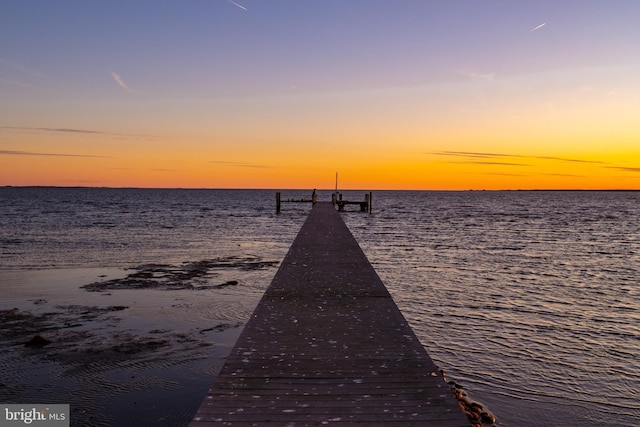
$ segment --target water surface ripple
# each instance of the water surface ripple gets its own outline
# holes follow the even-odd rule
[[[373,215],[352,211],[342,216],[435,362],[498,417],[498,425],[623,426],[640,425],[640,286],[640,192],[390,192],[373,192]],[[65,298],[71,303],[118,305],[117,298],[130,298],[129,308],[120,312],[119,327],[185,331],[192,337],[215,341],[224,333],[232,333],[247,319],[276,270],[276,266],[248,271],[238,268],[212,270],[195,281],[191,290],[115,290],[88,297],[89,292],[64,283],[66,269],[90,276],[91,269],[127,269],[121,277],[144,265],[186,266],[217,259],[281,261],[310,209],[306,204],[284,204],[282,214],[275,214],[275,191],[231,190],[184,190],[0,188],[0,283],[3,308],[18,306],[20,291],[33,296],[22,309],[45,311],[36,298]],[[155,400],[166,390],[167,414],[181,412],[183,423],[198,404],[196,392],[190,410],[177,410],[172,386],[205,391],[212,378],[223,360],[214,358],[193,367],[197,372],[163,370],[158,376],[175,382],[155,385]],[[91,379],[110,386],[95,387],[96,394],[112,386],[115,370]],[[44,399],[53,386],[24,390],[24,394]],[[309,197],[311,192],[283,192],[283,198]],[[128,386],[142,393],[151,385],[142,382]],[[363,199],[363,192],[345,192],[345,199]],[[23,393],[21,379],[15,377],[16,393]],[[221,321],[228,325],[227,332],[217,333]],[[219,285],[232,281],[238,284],[218,290]],[[222,342],[216,347],[228,351],[230,343]],[[328,200],[331,193],[320,191],[320,199]]]
[[[436,363],[494,411],[502,425],[556,425],[571,426],[602,425],[630,426],[640,424],[640,312],[639,262],[640,258],[639,192],[379,192],[374,195],[374,215],[344,215],[348,225]]]

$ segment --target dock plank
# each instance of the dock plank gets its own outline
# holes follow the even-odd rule
[[[370,426],[468,426],[469,422],[433,362],[400,312],[384,285],[331,203],[317,203],[310,213],[274,278],[244,329],[190,425],[194,427],[205,427],[210,425],[263,426],[365,425]]]

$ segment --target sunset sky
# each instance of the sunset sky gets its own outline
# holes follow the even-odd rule
[[[0,5],[0,185],[237,188],[332,188],[338,171],[342,188],[451,190],[478,189],[640,189],[640,0],[543,0],[229,0],[139,1],[1,0]]]

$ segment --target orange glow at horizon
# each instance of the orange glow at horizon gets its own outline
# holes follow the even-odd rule
[[[640,189],[640,150],[613,152],[584,150],[575,152],[567,151],[480,151],[474,145],[452,150],[414,147],[415,151],[394,152],[383,147],[373,148],[347,147],[343,150],[300,147],[291,154],[279,153],[268,154],[258,149],[256,153],[208,151],[200,146],[182,143],[183,150],[174,150],[166,141],[155,150],[148,147],[128,151],[126,157],[116,152],[97,154],[85,150],[83,155],[68,154],[61,145],[56,145],[56,152],[48,152],[43,144],[29,152],[5,152],[0,158],[2,185],[28,186],[32,185],[181,188],[307,188],[329,189],[333,187],[336,171],[340,176],[340,188],[360,189],[474,190],[527,189]]]
[[[218,2],[205,2],[186,9],[176,5],[157,11],[152,20],[143,8],[132,10],[126,22],[114,10],[90,4],[67,17],[54,5],[42,4],[43,13],[34,15],[21,1],[8,4],[0,17],[3,39],[14,57],[0,56],[0,185],[220,188],[333,188],[335,173],[339,171],[341,188],[442,190],[553,189],[640,189],[640,93],[637,6],[629,2],[612,7],[587,1],[579,17],[563,2],[544,4],[510,2],[486,6],[471,2],[439,4],[435,14],[433,2],[408,2],[399,7],[372,0],[366,9],[367,20],[354,19],[364,13],[356,4],[319,2],[293,8],[284,3],[256,2],[243,11]],[[77,22],[89,22],[98,9],[104,22],[90,31]],[[532,32],[531,16],[543,13],[545,25]],[[51,34],[51,38],[32,37],[32,28]],[[175,25],[177,37],[168,39],[164,29]],[[133,43],[116,42],[111,28]],[[58,14],[60,21],[47,19],[44,10]],[[500,23],[489,27],[482,21],[498,17]],[[589,23],[598,21],[597,38]]]

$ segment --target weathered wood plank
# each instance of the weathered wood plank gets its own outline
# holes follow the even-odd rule
[[[468,421],[437,369],[400,312],[382,282],[333,206],[327,203],[316,203],[270,285],[238,340],[216,380],[191,423],[192,427],[215,425],[262,425],[284,426],[343,425],[392,426],[469,426]]]

